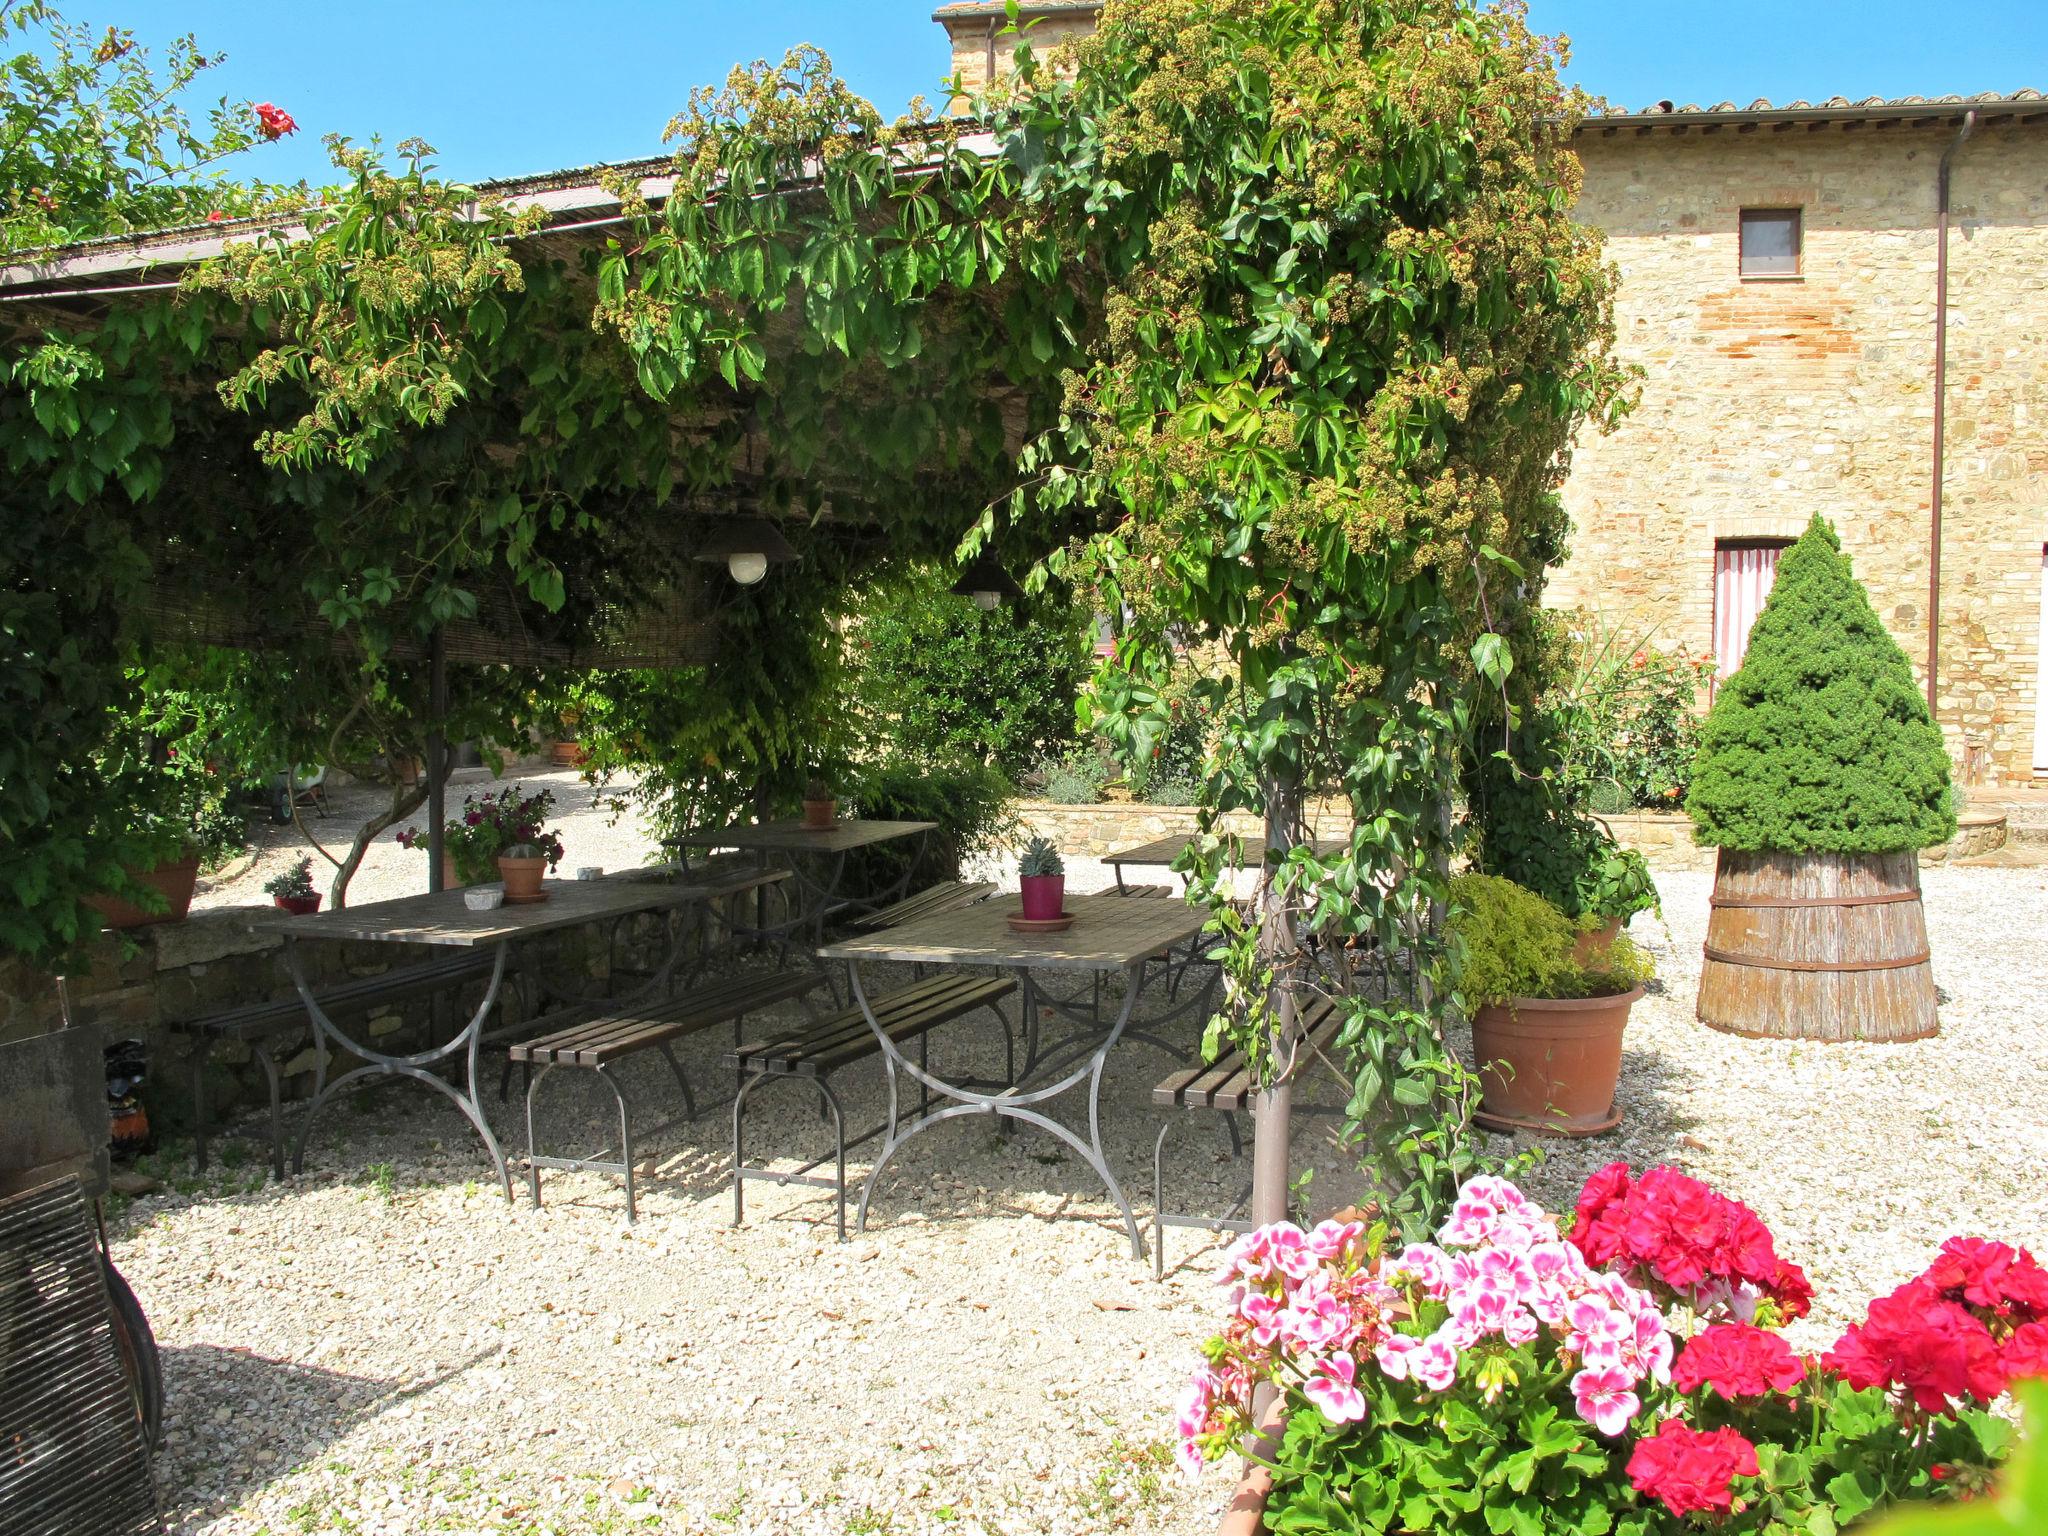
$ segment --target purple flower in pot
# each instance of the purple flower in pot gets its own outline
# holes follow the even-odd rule
[[[1022,917],[1029,921],[1051,921],[1063,916],[1065,871],[1061,856],[1048,839],[1034,836],[1026,846],[1020,860],[1020,881],[1022,896]]]

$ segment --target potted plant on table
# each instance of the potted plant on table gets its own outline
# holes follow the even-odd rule
[[[811,830],[830,830],[836,823],[836,791],[829,781],[821,776],[813,776],[807,783],[803,798],[803,826]]]
[[[1275,1391],[1272,1429],[1222,1531],[1454,1536],[1687,1536],[1708,1531],[1821,1536],[1886,1506],[1974,1498],[1987,1489],[2011,1432],[1988,1408],[2006,1387],[2048,1373],[2048,1275],[2023,1248],[1951,1237],[1924,1274],[1877,1301],[1820,1356],[1797,1354],[1777,1330],[1810,1311],[1812,1287],[1750,1208],[1669,1167],[1635,1174],[1617,1162],[1589,1179],[1571,1216],[1559,1220],[1500,1177],[1468,1180],[1434,1242],[1392,1248],[1383,1229],[1330,1220],[1309,1231],[1281,1222],[1248,1233],[1225,1256],[1230,1315],[1180,1400],[1177,1451],[1190,1473],[1247,1447],[1256,1389]]]
[[[1033,922],[1055,921],[1064,915],[1064,863],[1054,845],[1043,836],[1033,836],[1020,856],[1019,870],[1023,920]]]
[[[517,846],[532,846],[547,870],[558,866],[564,851],[559,835],[544,826],[554,806],[554,792],[549,788],[526,796],[516,783],[492,795],[466,795],[461,811],[443,827],[444,853],[443,885],[449,887],[482,884],[501,877],[499,858]],[[425,850],[429,845],[426,829],[409,827],[396,833],[396,841],[410,849]]]
[[[1579,932],[1556,905],[1500,877],[1467,874],[1452,881],[1450,922],[1457,990],[1472,1011],[1473,1053],[1484,1089],[1475,1120],[1492,1130],[1575,1136],[1596,1134],[1613,1128],[1621,1118],[1615,1101],[1627,1015],[1654,970],[1647,957],[1625,936],[1617,935],[1586,960],[1574,956]]]
[[[322,900],[321,893],[315,889],[311,871],[311,859],[305,856],[287,870],[275,875],[264,883],[264,890],[272,896],[277,907],[296,915],[310,915],[318,911]]]
[[[1907,1040],[1932,1035],[1939,1023],[1917,867],[1919,850],[1951,838],[1956,828],[1947,751],[1907,660],[1855,578],[1831,528],[1819,517],[1783,556],[1771,594],[1752,627],[1744,665],[1723,684],[1703,728],[1701,751],[1686,802],[1697,842],[1720,850],[1696,1011],[1702,1023],[1740,1034],[1836,1040]]]

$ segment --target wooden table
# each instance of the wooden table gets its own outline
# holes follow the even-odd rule
[[[864,1227],[869,1201],[883,1168],[900,1147],[927,1127],[961,1115],[987,1114],[1022,1121],[1052,1134],[1078,1152],[1103,1181],[1123,1215],[1135,1258],[1145,1250],[1131,1207],[1104,1154],[1100,1133],[1100,1089],[1106,1058],[1128,1028],[1151,966],[1201,932],[1207,913],[1179,901],[1130,899],[1111,895],[1068,896],[1065,904],[1074,924],[1060,933],[1020,934],[1006,920],[1021,909],[1017,897],[1006,895],[947,913],[824,946],[819,957],[847,961],[852,997],[881,1042],[893,1105],[900,1071],[951,1102],[893,1132],[863,1185],[856,1226]],[[932,1075],[905,1057],[879,1026],[860,979],[862,961],[894,961],[923,966],[982,966],[1018,972],[1030,1057],[1017,1085],[992,1094],[977,1092]],[[1037,1058],[1036,1032],[1040,1003],[1099,1028],[1092,1016],[1043,996],[1035,980],[1042,971],[1124,973],[1127,983],[1121,1010],[1108,1032],[1071,1067],[1044,1086],[1027,1089]],[[1036,1107],[1087,1082],[1088,1128],[1086,1139]],[[1207,988],[1173,1012],[1206,1004]]]
[[[1194,839],[1186,836],[1170,835],[1104,855],[1104,861],[1114,868],[1119,891],[1125,889],[1123,866],[1129,864],[1134,866],[1171,868]],[[1318,838],[1311,841],[1313,850],[1317,858],[1327,858],[1348,848],[1348,839],[1334,838]],[[1248,841],[1249,846],[1256,847],[1257,843]]]
[[[302,1172],[306,1147],[318,1112],[345,1086],[361,1078],[399,1076],[423,1083],[453,1100],[485,1144],[509,1202],[513,1195],[506,1161],[484,1114],[477,1083],[485,1021],[497,1004],[514,942],[645,912],[670,910],[751,890],[784,878],[780,872],[747,870],[689,882],[620,877],[577,881],[553,879],[543,882],[548,901],[472,912],[460,888],[301,916],[280,916],[256,926],[283,935],[287,966],[312,1023],[316,1059],[314,1095],[303,1118],[294,1154],[294,1172]],[[446,1042],[403,1056],[389,1055],[349,1036],[321,1007],[305,972],[298,945],[321,940],[406,944],[496,950],[484,997],[463,1027]],[[666,957],[635,995],[664,992],[684,945],[679,926]],[[365,1062],[330,1083],[326,1079],[326,1063],[333,1050],[345,1050]],[[462,1080],[452,1083],[429,1068],[461,1057]]]
[[[738,824],[692,830],[670,840],[670,845],[679,849],[731,849],[756,853],[764,865],[771,854],[787,857],[799,905],[786,922],[772,929],[758,913],[753,935],[785,940],[792,934],[809,930],[813,950],[822,941],[824,924],[834,914],[851,909],[857,916],[880,909],[906,894],[913,865],[907,865],[902,878],[880,893],[850,895],[841,889],[848,855],[856,850],[904,838],[926,836],[938,827],[938,822],[840,818],[826,828],[811,828],[795,817],[776,821]]]

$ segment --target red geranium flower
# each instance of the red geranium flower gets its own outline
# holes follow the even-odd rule
[[[297,131],[298,126],[290,114],[268,102],[257,103],[254,109],[259,121],[259,131],[266,140],[273,141]]]
[[[2000,1366],[2009,1380],[2026,1377],[2048,1378],[2048,1322],[2037,1321],[2024,1324],[2013,1333],[2001,1349]]]
[[[1759,1466],[1753,1444],[1733,1429],[1723,1428],[1708,1432],[1695,1430],[1676,1419],[1666,1419],[1654,1435],[1637,1441],[1626,1468],[1636,1491],[1659,1498],[1673,1515],[1681,1518],[1694,1511],[1730,1511],[1733,1501],[1732,1480],[1738,1476],[1758,1476]]]
[[[1671,1380],[1680,1392],[1691,1393],[1705,1385],[1729,1400],[1791,1390],[1804,1377],[1807,1368],[1778,1334],[1739,1322],[1713,1325],[1687,1343],[1674,1366]]]
[[[1850,1326],[1821,1360],[1822,1367],[1840,1374],[1856,1389],[1876,1386],[1904,1391],[1925,1413],[1947,1413],[1958,1399],[1992,1400],[2006,1384],[1998,1349],[1987,1326],[1959,1304],[1945,1299],[1924,1280],[1913,1280],[1872,1303],[1865,1323]]]
[[[228,216],[223,212],[219,210],[211,210],[206,215],[206,221],[212,223],[222,222],[226,220]]]
[[[1794,1319],[1808,1311],[1812,1291],[1802,1271],[1777,1257],[1771,1233],[1751,1209],[1675,1169],[1654,1167],[1632,1183],[1626,1164],[1615,1163],[1592,1175],[1581,1196],[1571,1238],[1592,1265],[1621,1264],[1685,1296],[1711,1304],[1741,1283],[1774,1300],[1785,1317]]]

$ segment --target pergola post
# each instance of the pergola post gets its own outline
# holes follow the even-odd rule
[[[428,779],[428,813],[429,893],[443,890],[445,847],[445,809],[447,766],[446,720],[448,704],[445,637],[438,623],[431,634],[429,658],[429,715],[425,765]]]
[[[1259,950],[1276,977],[1271,1003],[1274,1019],[1274,1058],[1282,1061],[1294,1028],[1295,1001],[1289,972],[1298,941],[1286,903],[1271,881],[1271,868],[1293,847],[1299,822],[1300,788],[1296,774],[1277,772],[1267,784]],[[1287,1220],[1291,1172],[1291,1082],[1281,1077],[1256,1095],[1254,1102],[1253,1182],[1249,1219],[1260,1225]]]

